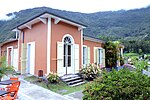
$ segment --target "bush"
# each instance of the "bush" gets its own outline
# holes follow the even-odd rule
[[[136,68],[140,71],[144,70],[143,69],[147,70],[148,64],[148,60],[143,61],[145,60],[142,60],[138,61],[134,61],[134,66],[136,66]]]
[[[6,66],[6,57],[4,56],[0,58],[0,82],[3,76],[8,74],[12,74],[14,70],[12,66]]]
[[[84,79],[88,80],[92,80],[96,78],[100,75],[100,68],[98,67],[94,64],[89,64],[91,65],[87,66],[80,70],[80,72],[79,72]]]
[[[112,70],[114,71],[108,73],[104,72],[102,76],[103,77],[98,78],[92,82],[86,85],[86,86],[83,92],[84,96],[83,97],[84,100],[150,100],[150,77],[147,76],[137,72],[132,72],[126,69],[122,69],[119,71]]]
[[[59,81],[59,76],[55,73],[49,73],[47,77],[47,80],[51,83],[58,83]]]

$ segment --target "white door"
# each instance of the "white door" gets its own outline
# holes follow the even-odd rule
[[[64,46],[64,64],[63,65],[65,66],[63,66],[65,70],[65,74],[73,74],[74,72],[73,67],[73,63],[72,65],[73,61],[72,56],[73,55],[73,51],[71,50],[73,50],[72,47],[73,49],[73,45],[68,43],[65,43]]]
[[[31,42],[27,44],[27,62],[26,66],[27,64],[26,69],[26,73],[28,73],[34,75],[35,63],[35,42]]]
[[[18,72],[18,49],[14,49],[13,52],[13,66],[16,72],[17,70]]]

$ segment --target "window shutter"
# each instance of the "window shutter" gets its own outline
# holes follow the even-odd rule
[[[25,74],[26,73],[26,69],[27,55],[27,44],[23,44],[22,42],[22,46],[21,50],[22,48],[21,53],[21,74]]]
[[[90,62],[90,47],[87,47],[87,63],[89,66]]]
[[[74,58],[75,62],[74,61],[75,69],[75,73],[78,73],[79,71],[79,46],[80,45],[76,44],[74,46],[74,54],[75,54]]]
[[[57,42],[57,74],[60,76],[64,74],[63,71],[63,43],[61,42]]]
[[[98,59],[98,55],[97,57],[98,53],[97,47],[94,47],[94,63],[97,63]]]
[[[102,63],[104,67],[105,65],[105,49],[101,49],[103,50],[102,55]]]

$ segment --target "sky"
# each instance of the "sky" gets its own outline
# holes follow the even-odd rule
[[[0,0],[0,20],[3,19],[7,19],[5,20],[11,19],[9,18],[16,16],[14,15],[10,17],[7,17],[6,14],[14,12],[17,12],[21,10],[30,8],[39,7],[43,7],[43,6],[52,8],[57,9],[71,11],[75,12],[90,13],[102,11],[112,11],[123,10],[121,9],[127,10],[141,8],[146,7],[150,5],[150,0]]]

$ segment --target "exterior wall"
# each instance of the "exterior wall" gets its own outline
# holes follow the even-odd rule
[[[47,71],[47,24],[41,23],[43,22],[39,22],[35,24],[33,24],[31,29],[26,28],[23,30],[22,30],[24,33],[24,43],[26,44],[30,42],[35,42],[35,72],[34,72],[36,76],[38,74],[38,70],[43,70],[43,73],[46,73]],[[23,33],[20,34],[19,47],[19,55],[21,58],[21,46],[23,45],[21,45],[23,41],[22,36],[23,38]],[[19,69],[21,68],[21,64],[19,61]]]
[[[7,52],[7,47],[13,46],[14,49],[17,49],[18,47],[18,40],[11,42],[5,44],[1,46],[1,56],[6,56]]]
[[[102,43],[95,42],[87,40],[83,40],[83,45],[87,45],[85,46],[90,47],[90,63],[94,63],[94,47],[102,47],[103,49],[104,44]]]
[[[79,61],[79,65],[81,65],[81,58],[82,60],[81,55],[81,31],[78,31],[78,27],[73,26],[63,22],[59,22],[58,24],[54,24],[54,20],[52,20],[52,26],[51,30],[52,28],[51,41],[51,52],[50,56],[51,64],[50,68],[51,72],[56,72],[57,70],[57,42],[62,42],[63,36],[67,34],[71,35],[74,39],[75,44],[79,44],[79,51],[80,49],[79,54],[79,58],[80,56]]]

